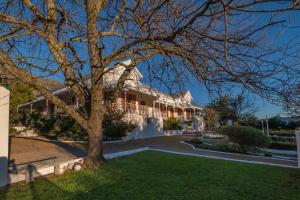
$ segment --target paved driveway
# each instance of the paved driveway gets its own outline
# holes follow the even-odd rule
[[[21,169],[29,163],[32,163],[38,167],[46,165],[53,164],[74,158],[81,157],[86,155],[86,144],[82,144],[54,142],[48,142],[34,139],[16,138],[12,138],[11,143],[10,160],[15,169]],[[227,153],[210,151],[205,150],[193,149],[190,145],[179,143],[190,138],[193,136],[162,136],[164,137],[159,137],[144,139],[123,142],[104,144],[104,152],[105,154],[140,148],[144,147],[148,147],[159,150],[177,152],[185,154],[194,154],[200,156],[210,157],[224,159],[256,162],[293,167],[297,167],[297,162],[293,161],[276,159],[261,157],[244,155]]]

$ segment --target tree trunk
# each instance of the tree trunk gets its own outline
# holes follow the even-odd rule
[[[103,137],[102,129],[102,125],[99,125],[101,126],[95,124],[95,126],[89,129],[88,132],[89,137],[88,146],[88,152],[87,157],[84,164],[86,168],[96,168],[100,167],[103,162],[103,145],[102,141]]]

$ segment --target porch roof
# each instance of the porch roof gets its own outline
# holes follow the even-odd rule
[[[34,100],[23,104],[18,105],[18,109],[19,108],[25,107],[38,102],[46,99],[45,98],[44,96],[40,96],[38,97]],[[71,91],[69,89],[71,88],[67,87],[66,87],[59,89],[52,92],[52,94],[57,95],[62,94],[66,92],[67,92]]]

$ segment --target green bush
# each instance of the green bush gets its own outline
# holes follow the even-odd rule
[[[137,127],[133,124],[128,122],[123,121],[124,113],[120,112],[109,112],[104,115],[103,126],[104,135],[106,138],[107,139],[120,139],[125,136],[126,136],[127,132],[133,131],[132,130]]]
[[[179,120],[173,117],[170,118],[166,120],[164,120],[163,125],[163,129],[166,130],[180,130],[183,128],[180,125],[180,124]]]
[[[268,152],[265,152],[264,155],[266,157],[272,157],[272,153]]]
[[[253,128],[254,127],[244,126],[240,126],[236,125],[238,126],[233,126],[223,127],[220,129],[220,133],[224,135],[228,136],[229,140],[239,145],[243,153],[246,153],[250,148],[257,147],[266,147],[270,143],[270,139],[261,132],[261,130]]]
[[[66,140],[87,140],[87,133],[75,120],[70,117],[66,115],[47,116],[39,113],[33,113],[31,114],[25,113],[22,114],[24,115],[19,118],[25,126],[32,128],[40,135],[52,139],[56,139],[58,138]],[[124,114],[119,112],[111,112],[104,115],[103,125],[104,139],[119,139],[126,135],[128,131],[129,132],[133,130],[136,126],[131,123],[128,123],[122,120]]]

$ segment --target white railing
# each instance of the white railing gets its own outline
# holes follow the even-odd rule
[[[164,110],[160,110],[159,108],[155,108],[148,106],[135,104],[133,103],[127,103],[126,106],[122,103],[116,104],[118,103],[114,103],[110,105],[110,107],[112,110],[116,110],[125,111],[131,114],[136,114],[148,117],[162,117],[163,119],[167,119],[168,117],[168,111]],[[184,116],[183,114],[179,115],[177,113],[177,118],[183,121],[186,120],[191,120],[192,116],[192,114],[185,117]]]
[[[132,114],[136,114],[144,116],[149,116],[149,117],[154,115],[153,110],[153,108],[151,107],[129,103],[126,104],[126,107],[124,104],[120,104],[120,105],[114,103],[113,105],[112,103],[110,107],[114,110],[117,110],[124,111],[128,112]]]

